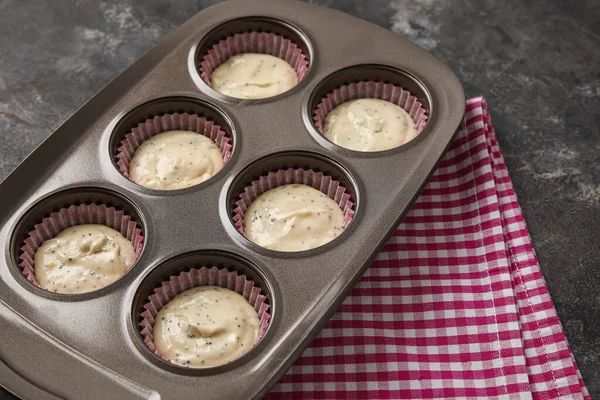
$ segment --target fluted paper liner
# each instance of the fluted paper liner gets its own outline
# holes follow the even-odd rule
[[[130,131],[121,142],[116,154],[117,164],[122,174],[130,180],[129,165],[137,148],[146,140],[158,134],[169,131],[176,130],[192,131],[205,136],[212,140],[220,149],[224,164],[227,163],[231,155],[232,143],[231,145],[232,138],[216,124],[212,121],[206,118],[195,114],[183,113],[172,113],[153,117],[139,124]]]
[[[417,98],[408,91],[398,86],[387,83],[372,81],[365,81],[363,82],[353,83],[339,87],[322,99],[314,111],[314,121],[317,128],[322,133],[327,115],[335,108],[341,104],[352,100],[364,98],[374,98],[387,101],[397,105],[403,109],[408,113],[415,124],[417,135],[423,130],[426,125],[428,117],[427,112]]]
[[[219,66],[228,60],[232,56],[243,53],[256,53],[272,55],[285,61],[293,67],[297,74],[298,82],[302,81],[308,70],[308,63],[307,58],[299,46],[290,40],[282,36],[271,33],[254,31],[252,32],[241,33],[230,36],[220,41],[215,45],[204,55],[199,64],[200,74],[201,78],[210,86],[212,72]]]
[[[138,259],[143,247],[143,233],[136,222],[128,215],[124,211],[101,204],[76,204],[60,210],[43,219],[41,223],[37,224],[24,241],[19,259],[19,265],[28,281],[42,288],[36,280],[34,262],[35,254],[44,241],[50,240],[66,229],[74,226],[88,224],[102,224],[119,232],[133,244],[135,258],[134,263]]]
[[[253,347],[261,340],[267,330],[270,318],[268,300],[259,287],[255,286],[254,281],[248,280],[246,276],[235,271],[229,271],[225,268],[203,266],[199,268],[195,268],[182,272],[178,275],[171,276],[169,280],[162,282],[160,286],[154,290],[155,293],[148,297],[147,302],[143,307],[145,311],[141,313],[142,320],[139,325],[141,329],[141,334],[145,344],[154,353],[163,358],[153,343],[153,328],[156,316],[162,307],[177,295],[189,289],[200,286],[217,286],[229,289],[243,296],[257,313],[260,320],[260,329],[258,338]]]
[[[316,172],[310,169],[301,169],[288,168],[290,169],[273,172],[254,181],[240,194],[234,210],[234,223],[238,230],[245,236],[245,231],[243,221],[245,213],[252,202],[263,193],[267,191],[286,184],[303,184],[314,188],[320,191],[335,201],[343,212],[344,216],[344,222],[343,229],[347,228],[354,214],[354,206],[350,195],[345,187],[331,177],[320,172]]]

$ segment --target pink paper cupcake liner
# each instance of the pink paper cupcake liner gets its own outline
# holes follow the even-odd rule
[[[204,117],[199,116],[195,114],[183,113],[173,113],[153,117],[139,124],[130,131],[121,142],[116,154],[117,164],[122,174],[129,179],[131,179],[129,173],[129,164],[137,148],[146,140],[158,134],[173,130],[179,130],[192,131],[205,136],[213,140],[220,149],[223,159],[225,165],[231,156],[232,143],[231,145],[232,138],[218,125]]]
[[[28,281],[40,287],[35,276],[34,261],[35,253],[43,242],[53,238],[63,231],[73,226],[88,224],[102,224],[119,232],[133,244],[136,262],[143,248],[143,233],[134,220],[123,211],[101,204],[87,204],[73,205],[67,208],[63,208],[56,212],[51,213],[49,217],[44,218],[41,223],[37,224],[24,241],[19,259],[19,265]]]
[[[247,32],[233,35],[222,40],[211,48],[204,56],[199,64],[200,74],[203,80],[210,86],[212,72],[220,65],[226,61],[232,56],[243,53],[256,53],[272,55],[285,61],[293,67],[296,72],[299,82],[303,79],[308,70],[308,64],[307,57],[297,45],[288,39],[274,33],[260,32]]]
[[[344,229],[347,228],[355,212],[353,203],[350,199],[350,195],[345,187],[331,177],[322,173],[311,170],[288,168],[290,169],[273,172],[254,181],[240,194],[234,210],[234,222],[239,232],[245,236],[245,231],[243,221],[245,213],[252,202],[263,193],[267,191],[286,184],[303,184],[314,188],[320,191],[335,201],[343,211],[344,215]]]
[[[338,88],[323,98],[314,111],[314,121],[318,130],[322,132],[325,122],[326,116],[335,108],[341,104],[353,100],[363,98],[374,98],[387,101],[397,105],[406,111],[414,121],[417,133],[418,134],[423,130],[426,125],[428,117],[427,112],[421,103],[408,91],[398,86],[387,83],[371,81],[365,81],[342,86]]]
[[[140,333],[147,347],[154,353],[163,358],[153,343],[153,328],[156,316],[160,310],[164,306],[178,294],[189,289],[200,286],[217,286],[229,289],[243,296],[258,314],[260,321],[260,332],[255,347],[264,336],[269,324],[270,317],[268,300],[259,287],[255,286],[254,282],[236,271],[229,271],[224,268],[203,266],[182,272],[178,275],[170,277],[168,281],[162,282],[160,287],[154,289],[155,293],[148,297],[147,302],[143,307],[145,311],[141,313],[142,320],[139,325],[141,329]]]

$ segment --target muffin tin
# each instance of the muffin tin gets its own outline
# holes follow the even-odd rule
[[[410,207],[459,127],[464,111],[464,93],[458,80],[446,66],[418,47],[388,31],[339,12],[300,2],[269,0],[243,1],[231,0],[206,9],[164,39],[69,118],[0,184],[0,239],[4,244],[4,257],[0,259],[0,322],[3,334],[0,346],[0,384],[21,398],[189,398],[200,394],[207,399],[261,398],[276,383],[333,314]],[[248,354],[224,366],[202,369],[183,368],[161,359],[144,344],[139,324],[144,303],[161,282],[182,271],[204,266],[223,268],[243,274],[257,285],[266,297],[271,318],[263,338]],[[137,223],[144,237],[143,251],[129,272],[114,284],[97,291],[72,296],[47,292],[28,281],[18,266],[22,243],[36,223],[61,208],[80,203],[106,204],[123,211]],[[285,168],[311,169],[332,177],[347,189],[356,214],[341,236],[319,248],[295,253],[283,253],[262,248],[244,238],[235,225],[233,210],[242,190],[260,176]],[[115,155],[124,136],[141,121],[167,113],[192,113],[214,120],[231,140],[231,158],[217,175],[202,184],[181,190],[159,191],[138,186],[121,173]],[[361,81],[381,81],[402,87],[417,97],[428,115],[426,126],[414,140],[396,149],[365,154],[340,147],[322,137],[313,120],[315,108],[324,97],[338,87]],[[233,99],[214,91],[202,78],[198,68],[201,57],[222,38],[246,31],[272,32],[292,40],[308,59],[308,70],[297,86],[282,95],[260,100]]]

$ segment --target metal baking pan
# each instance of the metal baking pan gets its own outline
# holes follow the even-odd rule
[[[435,168],[461,122],[464,111],[464,93],[455,75],[442,63],[417,46],[387,30],[333,10],[294,1],[260,0],[250,2],[233,0],[206,9],[173,32],[108,85],[65,122],[0,184],[0,240],[4,246],[4,257],[0,258],[0,384],[16,395],[27,399],[60,398],[114,399],[137,398],[187,398],[222,399],[261,398],[278,381],[333,314],[400,221]],[[241,270],[261,287],[270,301],[271,322],[263,340],[245,356],[229,364],[211,369],[187,369],[172,365],[156,356],[143,343],[138,325],[141,303],[161,280],[193,264],[211,264]],[[123,278],[102,290],[73,296],[50,293],[29,283],[18,267],[19,248],[29,228],[51,212],[75,202],[102,202],[127,211],[144,227],[145,245],[139,260]],[[329,174],[350,189],[356,212],[350,226],[337,238],[323,247],[298,253],[282,253],[264,249],[246,240],[234,227],[231,207],[239,190],[261,174],[283,167],[307,167]],[[131,125],[157,112],[195,111],[217,121],[233,138],[232,158],[218,175],[203,184],[178,191],[159,191],[143,188],[125,178],[117,169],[113,151]],[[363,80],[389,81],[415,94],[429,113],[428,124],[415,140],[396,149],[377,153],[358,153],[333,145],[321,136],[312,122],[312,112],[320,98],[340,85]],[[263,100],[239,100],[220,95],[203,82],[197,70],[197,56],[225,36],[248,30],[260,30],[285,35],[301,46],[309,61],[309,72],[295,88],[281,95]]]

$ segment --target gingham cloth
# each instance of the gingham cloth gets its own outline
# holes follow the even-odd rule
[[[549,295],[516,197],[499,148],[484,99],[480,97],[468,100],[464,123],[455,140],[421,195],[369,269],[324,329],[272,391],[267,398],[298,399],[439,399],[445,398],[556,399],[576,399],[589,398]]]

